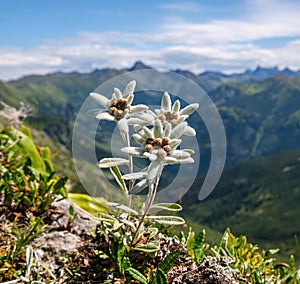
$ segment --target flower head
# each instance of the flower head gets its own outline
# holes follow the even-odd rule
[[[144,105],[138,105],[132,106],[131,104],[134,98],[134,89],[136,85],[136,81],[130,81],[122,93],[118,88],[114,88],[114,91],[110,99],[100,94],[94,92],[90,93],[91,98],[105,108],[104,110],[97,111],[96,116],[97,120],[105,120],[114,121],[118,123],[121,119],[125,118],[129,118],[131,114],[137,113],[148,109],[148,107]]]
[[[131,195],[139,192],[147,186],[151,187],[151,185],[157,179],[159,179],[165,165],[172,164],[182,164],[193,163],[194,161],[191,155],[195,152],[190,149],[177,150],[177,148],[181,143],[181,139],[175,138],[177,137],[172,138],[172,132],[169,125],[164,130],[160,119],[155,120],[152,130],[145,126],[139,132],[134,134],[133,137],[141,146],[137,147],[125,147],[120,150],[130,155],[143,158],[147,158],[150,160],[150,164],[145,171],[139,173],[135,173],[134,179],[138,175],[142,180],[135,185],[129,192]],[[126,179],[133,178],[132,174],[129,174],[122,177]],[[176,128],[173,129],[177,131]]]
[[[172,106],[172,104],[170,96],[166,91],[163,95],[161,102],[161,108],[157,109],[153,112],[149,110],[146,112],[139,114],[137,114],[133,121],[136,121],[139,125],[143,124],[144,125],[152,125],[157,119],[161,121],[163,129],[167,129],[167,131],[172,131],[175,129],[180,130],[180,133],[178,131],[174,131],[173,134],[178,133],[174,135],[179,137],[183,135],[191,136],[195,136],[196,134],[195,130],[184,121],[200,106],[197,103],[191,104],[180,110],[181,105],[179,100],[176,100]],[[139,126],[136,126],[136,130],[138,130]]]
[[[154,123],[154,127],[150,129],[144,126],[142,130],[132,136],[141,146],[137,147],[125,147],[120,150],[134,156],[148,158],[151,162],[156,161],[163,165],[170,164],[175,164],[190,163],[194,162],[191,156],[194,152],[192,149],[177,150],[177,148],[181,143],[181,139],[179,139],[172,134],[173,131],[168,131],[171,129],[163,129],[163,124],[158,118]]]
[[[123,140],[129,146],[129,133],[128,124],[130,124],[129,118],[134,114],[141,112],[143,112],[149,108],[145,105],[141,104],[133,106],[131,104],[134,98],[134,89],[136,85],[136,81],[132,80],[134,81],[129,82],[122,93],[118,88],[114,88],[114,91],[110,99],[100,94],[94,92],[90,93],[91,98],[95,101],[106,108],[103,110],[97,111],[95,115],[97,120],[103,120],[114,121],[116,122]]]

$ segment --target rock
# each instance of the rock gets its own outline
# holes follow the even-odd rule
[[[32,244],[35,250],[39,249],[43,251],[43,260],[49,267],[53,267],[55,269],[60,269],[61,258],[76,250],[84,244],[86,240],[90,238],[91,236],[90,230],[95,230],[98,223],[90,214],[80,208],[75,204],[68,200],[64,200],[52,203],[52,207],[55,213],[51,215],[52,222],[47,225],[48,230],[36,238],[35,239]],[[74,210],[74,214],[70,217],[70,206],[72,206]]]

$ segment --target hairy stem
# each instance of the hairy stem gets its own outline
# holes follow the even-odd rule
[[[155,198],[159,181],[159,175],[155,180],[153,184],[152,188],[151,188],[146,200],[145,205],[144,211],[140,219],[136,230],[134,233],[132,240],[131,246],[134,246],[138,240],[135,240],[139,230],[144,221],[145,217],[149,211],[151,206],[152,205]]]
[[[128,157],[129,163],[128,167],[129,169],[129,173],[133,173],[133,160],[132,155],[129,154]],[[120,135],[123,137],[124,142],[127,147],[130,147],[130,143],[129,134],[127,131],[126,134],[124,136]],[[132,203],[132,197],[129,193],[127,196],[128,203],[128,207],[130,207],[131,209]],[[129,185],[129,191],[131,190],[134,184],[134,180],[130,180]]]

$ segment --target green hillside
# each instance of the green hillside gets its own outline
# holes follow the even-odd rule
[[[205,82],[213,89],[209,94],[219,108],[225,127],[228,145],[227,158],[227,167],[218,186],[209,198],[202,202],[196,202],[202,179],[198,179],[194,187],[185,198],[184,203],[187,217],[192,216],[195,221],[217,231],[223,231],[225,227],[230,226],[236,234],[245,233],[254,240],[266,245],[277,247],[279,242],[285,252],[294,247],[293,234],[299,234],[300,228],[297,220],[300,212],[297,203],[299,199],[299,163],[300,133],[300,77],[291,78],[282,76],[276,76],[265,80],[237,83],[231,82],[217,87],[216,82]],[[89,93],[103,82],[125,71],[99,70],[89,74],[69,73],[57,73],[44,76],[32,76],[8,83],[0,83],[0,100],[17,107],[20,100],[33,107],[33,116],[27,119],[26,123],[37,130],[34,135],[40,145],[51,146],[56,168],[63,173],[71,177],[73,187],[77,190],[82,190],[72,166],[71,153],[71,140],[74,120],[79,109]],[[192,122],[197,129],[201,151],[201,173],[205,173],[210,161],[210,153],[208,132],[199,117]],[[110,129],[102,129],[97,138],[97,146],[98,154],[107,151],[107,141],[103,140],[103,132]],[[82,162],[81,169],[91,173],[96,166]],[[188,72],[183,72],[193,79],[198,76]],[[95,188],[101,184],[100,180],[94,183]]]
[[[227,164],[237,164],[250,158],[270,155],[281,151],[299,148],[300,134],[300,126],[299,122],[300,114],[300,77],[276,76],[262,81],[254,81],[242,83],[231,83],[225,84],[211,91],[209,95],[217,104],[225,126],[228,143]],[[10,104],[17,106],[20,100],[30,105],[33,109],[33,115],[28,121],[31,126],[43,130],[51,137],[63,144],[70,150],[73,125],[76,114],[89,93],[106,80],[124,72],[108,69],[87,74],[71,73],[56,73],[44,76],[32,76],[8,83],[0,83],[0,99]],[[202,148],[202,160],[204,165],[208,165],[210,158],[210,150],[204,145],[209,145],[209,136],[202,121],[198,120],[193,124],[198,131],[199,143]],[[190,72],[178,71],[179,73],[195,80],[201,85],[203,80]],[[208,79],[206,84],[212,84]],[[100,144],[98,149],[102,149]]]
[[[196,184],[186,195],[183,200],[184,216],[187,220],[208,226],[214,230],[221,232],[227,227],[230,227],[235,234],[246,234],[251,240],[260,244],[266,247],[280,247],[282,255],[287,255],[295,250],[295,236],[300,237],[300,221],[299,223],[300,209],[299,203],[300,197],[300,150],[284,152],[265,158],[258,158],[228,169],[224,171],[219,183],[211,195],[205,201],[196,201],[198,197],[200,180],[198,180]]]
[[[233,83],[225,85],[211,92],[210,95],[217,104],[225,126],[227,137],[228,146],[227,155],[227,164],[236,164],[240,162],[254,157],[267,156],[287,150],[300,148],[300,77],[292,78],[281,76],[277,76],[261,82],[257,81],[249,83]]]

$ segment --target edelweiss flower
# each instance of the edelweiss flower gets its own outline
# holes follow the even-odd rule
[[[140,105],[131,106],[134,96],[133,92],[136,85],[136,81],[130,81],[122,93],[118,88],[114,88],[114,91],[112,95],[111,99],[99,94],[94,92],[90,93],[91,98],[98,103],[106,108],[105,110],[99,111],[96,114],[96,118],[99,120],[106,120],[118,122],[125,117],[130,117],[127,115],[140,112],[148,109],[148,107],[144,105],[140,104]]]
[[[132,80],[134,81],[129,82],[122,93],[118,88],[114,88],[114,92],[113,93],[111,99],[99,94],[94,92],[90,93],[91,98],[98,103],[107,109],[98,111],[97,111],[95,115],[97,120],[102,120],[115,121],[119,129],[121,135],[127,146],[129,143],[129,133],[128,124],[130,124],[128,119],[134,114],[147,110],[149,108],[145,105],[139,104],[140,105],[131,106],[134,96],[133,92],[136,85],[136,81]]]
[[[132,194],[139,192],[148,185],[154,182],[154,179],[160,176],[164,166],[170,164],[182,164],[193,163],[194,161],[191,155],[195,152],[190,149],[177,150],[177,148],[180,144],[181,140],[177,138],[169,138],[173,136],[182,136],[180,135],[172,135],[173,131],[178,132],[179,130],[177,125],[172,131],[168,125],[164,130],[161,120],[157,119],[154,124],[154,128],[150,129],[144,126],[142,131],[138,134],[136,132],[133,136],[137,143],[141,145],[140,147],[125,147],[120,150],[133,156],[144,158],[148,158],[151,162],[146,172],[135,173],[134,179],[144,178],[140,182],[136,184],[130,192]],[[123,175],[123,179],[129,179],[133,178],[132,174]]]
[[[178,128],[174,128],[170,133],[168,128],[164,129],[161,121],[157,119],[154,124],[154,128],[150,129],[144,126],[142,131],[139,134],[135,133],[132,137],[142,146],[138,147],[125,147],[120,150],[134,156],[148,158],[152,161],[157,161],[163,164],[191,163],[193,162],[191,155],[195,152],[190,149],[178,150],[175,149],[181,144],[181,140],[176,137],[181,135],[173,135],[174,132],[178,133]]]
[[[172,104],[170,96],[166,91],[163,95],[161,103],[161,109],[156,109],[155,112],[150,111],[150,110],[141,114],[137,114],[135,118],[132,119],[132,122],[136,122],[139,125],[143,124],[144,125],[151,125],[158,118],[162,123],[163,129],[174,129],[179,127],[181,135],[194,136],[196,133],[194,129],[188,125],[185,121],[199,106],[197,103],[191,104],[180,110],[180,101],[176,100],[172,106]],[[135,130],[139,130],[139,128],[137,125]]]

